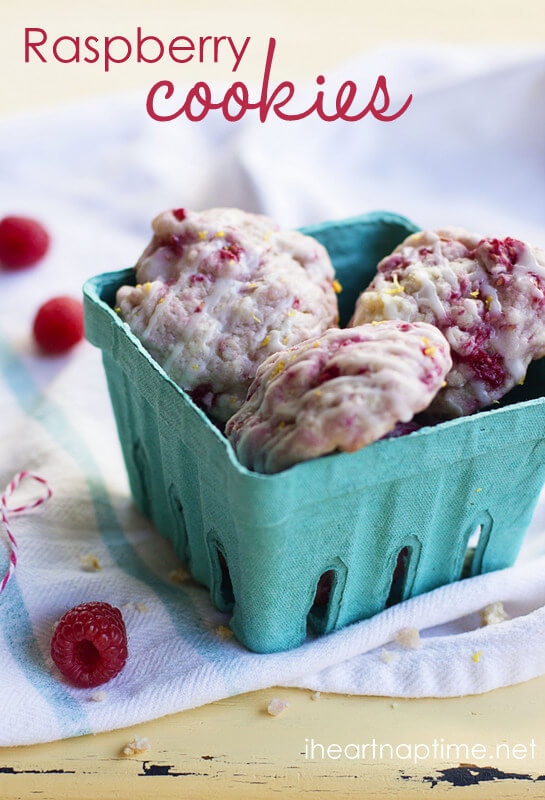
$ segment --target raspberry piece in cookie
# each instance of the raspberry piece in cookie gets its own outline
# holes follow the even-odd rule
[[[441,386],[451,365],[448,343],[438,329],[428,324],[390,321],[377,324],[368,324],[349,329],[332,329],[285,352],[270,356],[260,367],[243,406],[228,422],[226,430],[240,461],[250,469],[268,473],[276,472],[298,462],[336,451],[355,451],[384,436],[400,422],[404,423],[428,406]]]
[[[368,288],[360,295],[350,324],[356,326],[373,320],[396,319],[427,322],[435,325],[443,332],[451,347],[454,366],[446,378],[446,384],[432,405],[432,412],[443,418],[460,416],[489,405],[524,380],[529,361],[545,356],[545,252],[513,238],[481,238],[458,229],[414,233],[378,264],[377,274]]]
[[[153,222],[154,237],[136,265],[137,287],[123,286],[118,291],[116,301],[119,314],[167,373],[216,421],[225,422],[242,403],[258,366],[267,356],[323,331],[337,323],[338,315],[333,268],[325,248],[314,239],[295,231],[284,231],[266,217],[228,208],[220,208],[199,212],[179,208],[159,215]]]

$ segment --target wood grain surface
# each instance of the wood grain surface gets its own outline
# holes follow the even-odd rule
[[[251,693],[127,729],[30,747],[0,749],[0,797],[4,800],[21,800],[37,796],[44,800],[96,800],[168,798],[256,798],[320,796],[326,798],[439,798],[545,798],[545,677],[516,686],[466,698],[413,700],[322,695],[314,700],[310,691],[278,688]],[[123,749],[134,736],[148,738],[150,750],[131,757],[122,756]],[[273,696],[290,703],[284,714],[273,718],[266,711]],[[475,761],[471,752],[484,755]]]

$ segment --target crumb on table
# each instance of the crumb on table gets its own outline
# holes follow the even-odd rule
[[[267,708],[267,713],[271,716],[276,717],[284,713],[289,707],[289,703],[283,701],[278,698],[273,698],[270,702]]]
[[[125,746],[122,751],[123,756],[129,757],[142,754],[150,749],[150,744],[147,737],[134,736]]]

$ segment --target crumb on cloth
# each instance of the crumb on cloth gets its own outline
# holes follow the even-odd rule
[[[383,663],[387,664],[394,663],[398,661],[400,656],[399,652],[391,650],[382,649],[380,654],[380,658]]]
[[[502,601],[497,601],[487,605],[480,611],[481,623],[481,627],[498,624],[510,618],[505,610]]]
[[[231,629],[227,626],[219,624],[216,628],[216,633],[220,639],[224,640],[228,640],[233,638],[233,633]]]
[[[140,613],[149,613],[149,608],[145,602],[137,601],[130,601],[123,604],[121,607],[123,611],[127,611],[134,610]]]
[[[80,567],[83,571],[90,572],[94,572],[101,571],[102,567],[97,557],[92,553],[88,553],[80,557],[79,561]]]
[[[191,572],[185,567],[181,566],[177,568],[170,571],[168,576],[170,581],[175,584],[180,585],[187,583],[192,580]]]
[[[395,638],[396,642],[405,648],[412,649],[416,649],[420,648],[422,643],[418,629],[414,627],[407,627],[401,629],[396,633]]]

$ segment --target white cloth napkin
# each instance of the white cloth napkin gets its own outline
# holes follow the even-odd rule
[[[262,687],[282,685],[345,693],[402,696],[449,696],[483,692],[545,673],[545,499],[539,503],[517,564],[511,569],[450,585],[391,608],[375,617],[283,654],[255,655],[222,634],[229,619],[212,608],[206,589],[191,583],[175,584],[169,576],[180,565],[171,548],[135,510],[131,502],[98,352],[84,342],[69,356],[49,359],[35,353],[29,331],[35,309],[53,294],[78,294],[87,276],[132,264],[148,241],[150,217],[169,206],[203,207],[228,203],[271,214],[289,227],[383,208],[405,214],[424,227],[457,223],[484,234],[507,233],[545,246],[545,56],[465,49],[429,50],[407,49],[369,54],[338,72],[356,80],[383,72],[390,77],[393,97],[414,93],[413,107],[396,123],[327,124],[319,121],[260,124],[249,118],[234,126],[212,116],[205,124],[153,123],[146,117],[142,96],[102,99],[43,115],[4,120],[0,125],[0,215],[20,212],[41,218],[54,235],[51,252],[40,266],[17,274],[0,273],[0,484],[5,486],[19,470],[31,470],[48,480],[54,495],[43,507],[10,518],[9,526],[19,542],[18,567],[0,597],[0,745],[26,744],[117,728]],[[53,624],[69,607],[95,598],[122,607],[128,631],[130,655],[125,669],[101,691],[74,689],[60,679],[48,656]],[[501,600],[511,620],[481,628],[479,610]],[[395,641],[396,632],[407,626],[421,630],[421,647],[409,650]],[[92,554],[101,570],[85,572],[81,560]],[[35,487],[22,485],[17,496],[22,503]],[[0,556],[1,575],[8,565],[7,548]]]

